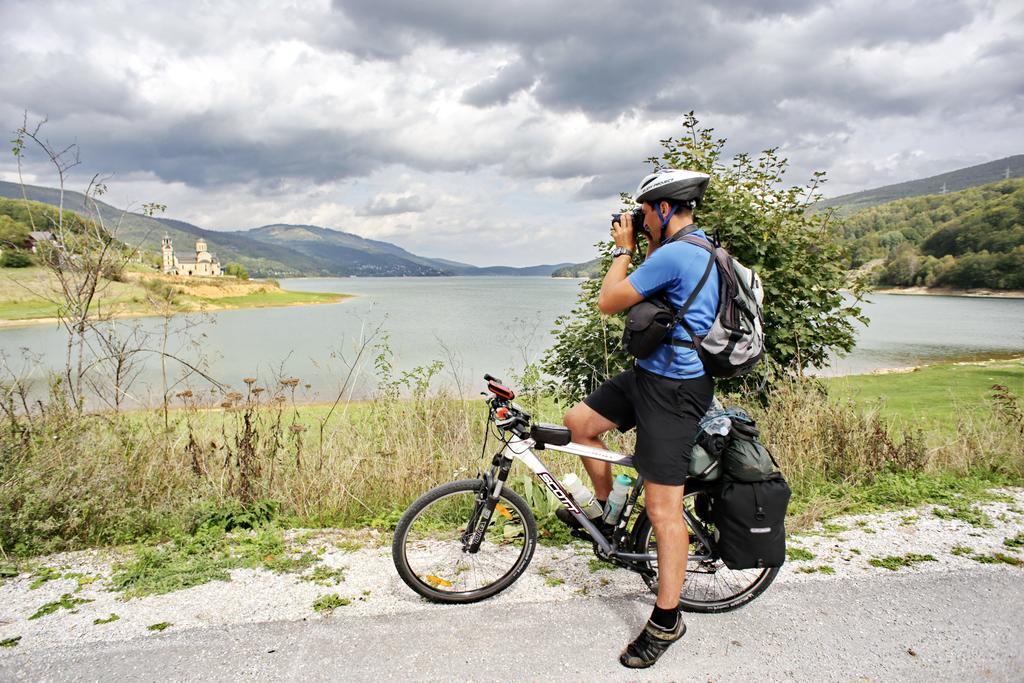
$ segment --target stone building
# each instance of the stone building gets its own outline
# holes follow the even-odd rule
[[[195,244],[195,253],[181,256],[176,255],[173,249],[171,240],[169,236],[165,236],[162,241],[162,254],[163,260],[162,273],[172,275],[195,276],[218,276],[222,275],[221,265],[216,256],[208,251],[206,243],[202,238],[198,239]]]
[[[29,247],[32,253],[37,253],[39,244],[46,243],[56,243],[57,241],[53,233],[49,231],[33,231],[29,233],[28,242]]]

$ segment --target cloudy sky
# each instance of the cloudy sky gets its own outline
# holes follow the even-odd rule
[[[155,201],[168,205],[167,215],[213,229],[239,229],[279,222],[318,224],[396,243],[416,253],[486,265],[517,265],[588,260],[620,192],[633,190],[659,140],[679,133],[682,114],[692,109],[739,153],[779,146],[791,162],[790,182],[801,185],[815,169],[829,172],[829,195],[930,175],[1024,151],[1024,6],[1017,0],[737,0],[730,3],[517,0],[491,4],[466,0],[328,0],[181,2],[61,2],[0,0],[0,125],[13,132],[27,110],[30,122],[48,116],[45,134],[55,143],[78,142],[82,160],[70,184],[82,190],[93,172],[110,173],[108,201],[120,206]],[[54,183],[46,166],[30,159],[25,179],[36,184]],[[12,156],[0,157],[0,180],[17,179]]]

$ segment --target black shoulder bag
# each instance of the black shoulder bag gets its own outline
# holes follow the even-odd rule
[[[622,348],[638,359],[645,359],[651,356],[663,342],[695,349],[695,343],[676,339],[665,342],[677,322],[681,320],[705,284],[715,262],[713,253],[700,280],[678,312],[671,306],[664,295],[660,293],[634,305],[627,312],[622,340]],[[666,241],[664,246],[685,236],[698,229],[695,224],[688,229],[681,230]]]

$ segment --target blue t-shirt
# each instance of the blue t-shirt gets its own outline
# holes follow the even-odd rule
[[[682,241],[674,241],[658,249],[627,278],[638,293],[645,298],[663,291],[674,308],[680,309],[700,280],[711,256],[706,249]],[[663,343],[650,357],[635,362],[642,369],[663,376],[682,379],[696,378],[705,374],[703,366],[695,350]],[[719,281],[714,267],[707,280],[685,315],[686,323],[700,336],[706,335],[715,320],[719,299]],[[681,324],[676,324],[670,338],[691,340]],[[690,234],[707,239],[702,229]]]

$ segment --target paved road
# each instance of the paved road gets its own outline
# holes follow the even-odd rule
[[[495,609],[494,604],[437,608],[418,613],[347,619],[342,608],[331,619],[196,630],[128,641],[9,653],[0,657],[0,680],[222,680],[245,679],[361,680],[524,680],[849,681],[1024,681],[1024,574],[1018,569],[981,569],[954,573],[888,574],[853,580],[819,580],[775,586],[744,609],[721,615],[688,615],[689,633],[651,670],[630,673],[617,663],[617,654],[649,614],[650,601],[588,597],[569,602],[525,604]]]

